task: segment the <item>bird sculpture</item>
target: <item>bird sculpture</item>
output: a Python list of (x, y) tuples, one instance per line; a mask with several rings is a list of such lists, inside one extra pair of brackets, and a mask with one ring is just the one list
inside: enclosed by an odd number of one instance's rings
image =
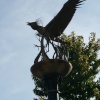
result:
[(70, 22), (72, 18), (73, 17), (76, 10), (79, 6), (80, 5), (81, 5), (83, 1), (87, 1), (85, 0), (68, 0), (64, 5), (60, 11), (58, 13), (45, 27), (38, 25), (38, 23), (36, 22), (28, 22), (28, 25), (31, 26), (32, 29), (37, 30), (39, 34), (46, 36), (44, 37), (49, 37), (49, 39), (50, 39), (54, 40), (52, 39), (56, 38), (61, 35)]
[(41, 55), (42, 55), (43, 60), (47, 60), (46, 59), (48, 60), (49, 58), (46, 53), (45, 51), (45, 47), (43, 42), (44, 38), (47, 40), (48, 50), (49, 52), (49, 44), (50, 42), (53, 47), (55, 52), (53, 56), (53, 58), (56, 54), (56, 58), (64, 60), (66, 60), (66, 56), (68, 59), (68, 52), (63, 48), (65, 48), (64, 46), (66, 45), (60, 46), (62, 47), (56, 46), (52, 43), (54, 42), (49, 41), (51, 40), (61, 43), (65, 44), (59, 37), (63, 32), (70, 22), (73, 17), (76, 10), (79, 6), (80, 5), (81, 5), (83, 1), (87, 1), (85, 0), (68, 0), (64, 5), (62, 8), (54, 18), (44, 27), (39, 25), (37, 21), (33, 22), (29, 22), (27, 23), (33, 30), (37, 30), (38, 31), (38, 35), (41, 35), (42, 37), (40, 43), (41, 41), (41, 49), (39, 53), (34, 61), (34, 63), (37, 63), (38, 62)]

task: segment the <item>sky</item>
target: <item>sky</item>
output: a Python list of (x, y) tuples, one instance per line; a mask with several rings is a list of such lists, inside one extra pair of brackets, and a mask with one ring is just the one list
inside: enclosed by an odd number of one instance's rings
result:
[[(38, 41), (35, 36), (36, 31), (32, 30), (27, 24), (26, 22), (33, 22), (39, 19), (41, 20), (41, 24), (44, 26), (55, 16), (62, 7), (63, 5), (67, 0), (0, 0), (0, 100), (32, 100), (35, 96), (33, 92), (34, 84), (34, 80), (33, 82), (30, 70), (31, 67), (34, 63), (34, 59), (38, 53), (38, 49), (34, 47), (34, 44), (38, 44)], [(67, 36), (68, 35), (73, 31), (75, 31), (76, 35), (81, 35), (84, 37), (84, 41), (87, 42), (91, 32), (95, 32), (97, 38), (100, 38), (100, 0), (86, 0), (82, 6), (81, 4), (81, 8), (78, 8), (72, 20), (64, 32)]]

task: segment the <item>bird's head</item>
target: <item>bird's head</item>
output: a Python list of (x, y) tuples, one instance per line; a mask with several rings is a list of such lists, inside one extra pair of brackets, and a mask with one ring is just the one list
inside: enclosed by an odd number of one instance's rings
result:
[(31, 26), (32, 29), (37, 30), (38, 26), (37, 22), (27, 22), (27, 25)]

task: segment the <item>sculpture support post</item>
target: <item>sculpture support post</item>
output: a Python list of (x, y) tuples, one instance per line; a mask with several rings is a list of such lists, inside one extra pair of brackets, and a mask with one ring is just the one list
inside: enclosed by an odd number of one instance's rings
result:
[(59, 76), (56, 74), (50, 74), (52, 75), (48, 75), (44, 76), (44, 79), (43, 79), (47, 88), (48, 92), (48, 100), (59, 100), (58, 87), (58, 80)]
[(53, 59), (48, 59), (50, 60), (41, 61), (35, 64), (31, 67), (31, 71), (33, 75), (34, 76), (35, 76), (44, 81), (45, 83), (45, 87), (47, 88), (48, 94), (48, 100), (59, 100), (58, 87), (58, 83), (61, 76), (62, 78), (67, 76), (71, 71), (72, 70), (72, 66), (71, 63), (68, 62), (63, 60)]

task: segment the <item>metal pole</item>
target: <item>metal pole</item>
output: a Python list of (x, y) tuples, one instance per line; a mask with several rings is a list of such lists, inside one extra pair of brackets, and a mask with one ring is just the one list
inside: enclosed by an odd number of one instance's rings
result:
[(48, 100), (59, 100), (58, 87), (58, 77), (60, 77), (56, 74), (52, 74), (44, 76), (44, 81), (46, 85), (48, 92)]

